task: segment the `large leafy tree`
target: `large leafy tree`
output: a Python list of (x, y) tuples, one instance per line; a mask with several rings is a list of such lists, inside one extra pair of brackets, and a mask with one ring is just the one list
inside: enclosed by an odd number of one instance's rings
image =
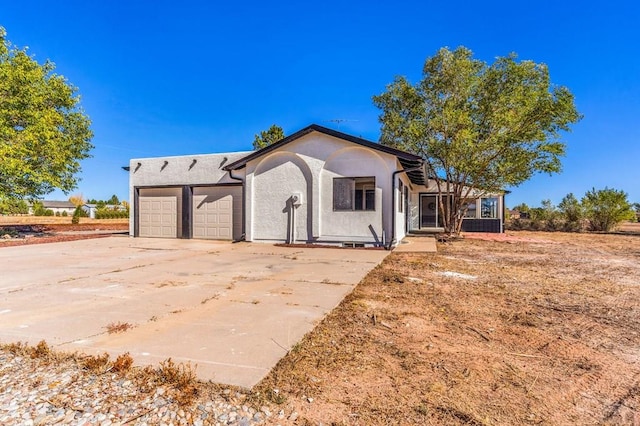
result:
[(472, 52), (463, 46), (452, 51), (444, 47), (424, 63), (422, 79), (414, 85), (404, 77), (397, 77), (382, 94), (373, 97), (374, 102), (382, 111), (379, 118), (382, 125), (381, 143), (421, 155), (425, 159), (429, 174), (434, 179), (440, 194), (451, 194), (451, 205), (441, 202), (439, 207), (445, 230), (452, 234), (459, 234), (468, 199), (520, 184), (538, 172), (552, 173), (561, 171), (560, 157), (565, 154), (565, 146), (560, 139), (560, 131), (569, 131), (569, 126), (582, 118), (575, 108), (573, 96), (566, 87), (551, 85), (547, 65), (526, 61), (518, 62), (515, 54), (498, 58), (490, 65), (473, 57)]
[(90, 142), (92, 135), (89, 119), (80, 108), (77, 90), (62, 76), (54, 73), (55, 66), (52, 62), (38, 63), (28, 54), (26, 49), (19, 49), (6, 40), (6, 31), (0, 26), (0, 198), (40, 197), (58, 188), (67, 193), (76, 187), (78, 180), (76, 176), (80, 169), (80, 161), (89, 157), (89, 152), (93, 147)]
[(258, 150), (264, 148), (273, 144), (285, 138), (284, 130), (279, 126), (274, 124), (267, 130), (255, 135), (253, 145), (254, 149)]

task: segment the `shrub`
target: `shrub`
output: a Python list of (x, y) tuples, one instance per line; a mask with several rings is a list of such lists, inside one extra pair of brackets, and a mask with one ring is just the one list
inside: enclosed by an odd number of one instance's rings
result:
[(559, 210), (565, 219), (569, 222), (578, 222), (582, 220), (583, 216), (583, 207), (578, 199), (574, 195), (573, 193), (569, 193), (563, 198), (558, 206)]
[(525, 225), (523, 220), (519, 219), (514, 219), (507, 222), (507, 226), (509, 230), (523, 230), (525, 229)]
[(67, 211), (63, 211), (61, 214), (62, 217), (68, 217), (68, 213)]
[(116, 210), (105, 208), (101, 208), (96, 210), (96, 216), (95, 214), (96, 219), (107, 219), (128, 218), (129, 216), (129, 210)]
[(86, 214), (82, 208), (81, 206), (77, 206), (73, 214), (72, 220), (71, 223), (74, 224), (79, 224), (80, 220), (80, 217), (84, 216), (82, 215), (86, 216)]
[(529, 230), (536, 231), (543, 229), (543, 225), (542, 221), (536, 218), (532, 218), (529, 223)]
[(563, 227), (563, 222), (559, 220), (559, 219), (555, 217), (550, 217), (546, 222), (545, 226), (545, 230), (552, 232), (558, 231), (562, 229)]
[(581, 221), (565, 221), (563, 225), (563, 231), (568, 232), (580, 232), (583, 230), (583, 226)]
[(582, 200), (582, 205), (584, 206), (585, 216), (589, 222), (590, 229), (596, 231), (610, 231), (618, 224), (626, 220), (631, 220), (636, 216), (631, 205), (627, 199), (627, 195), (624, 191), (606, 188), (602, 190), (596, 190), (594, 188), (586, 193)]

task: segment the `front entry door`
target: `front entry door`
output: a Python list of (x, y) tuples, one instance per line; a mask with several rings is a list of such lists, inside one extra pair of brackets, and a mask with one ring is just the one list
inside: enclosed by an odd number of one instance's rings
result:
[(421, 217), (421, 221), (420, 228), (436, 228), (438, 220), (438, 214), (437, 197), (429, 195), (421, 195), (420, 198), (421, 206), (420, 204)]

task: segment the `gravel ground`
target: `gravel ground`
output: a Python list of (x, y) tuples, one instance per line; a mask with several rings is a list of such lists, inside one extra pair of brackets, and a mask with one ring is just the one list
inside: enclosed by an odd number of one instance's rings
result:
[(250, 402), (248, 394), (238, 390), (198, 384), (198, 397), (187, 403), (179, 403), (180, 396), (171, 385), (161, 385), (135, 368), (123, 373), (112, 373), (107, 367), (105, 372), (88, 371), (77, 357), (33, 357), (23, 351), (13, 351), (0, 348), (0, 424), (5, 426), (16, 425), (156, 425), (237, 425), (276, 424), (296, 419), (297, 413), (286, 414), (277, 408), (262, 406), (257, 410)]

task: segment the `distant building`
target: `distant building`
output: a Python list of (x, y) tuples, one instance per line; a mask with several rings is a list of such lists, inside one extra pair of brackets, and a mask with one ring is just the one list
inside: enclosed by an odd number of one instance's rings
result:
[(528, 212), (522, 212), (516, 209), (509, 211), (509, 215), (510, 219), (514, 220), (517, 219), (530, 219), (530, 213)]
[(126, 207), (122, 205), (114, 205), (110, 204), (102, 205), (98, 206), (97, 204), (85, 204), (81, 207), (87, 214), (89, 218), (95, 219), (96, 213), (99, 209), (118, 211), (126, 211)]
[[(40, 202), (45, 210), (51, 210), (54, 214), (58, 213), (61, 214), (65, 211), (68, 215), (72, 215), (74, 213), (76, 206), (72, 203), (68, 201), (43, 200), (42, 200)], [(29, 204), (29, 214), (34, 214), (33, 208), (33, 204)]]

